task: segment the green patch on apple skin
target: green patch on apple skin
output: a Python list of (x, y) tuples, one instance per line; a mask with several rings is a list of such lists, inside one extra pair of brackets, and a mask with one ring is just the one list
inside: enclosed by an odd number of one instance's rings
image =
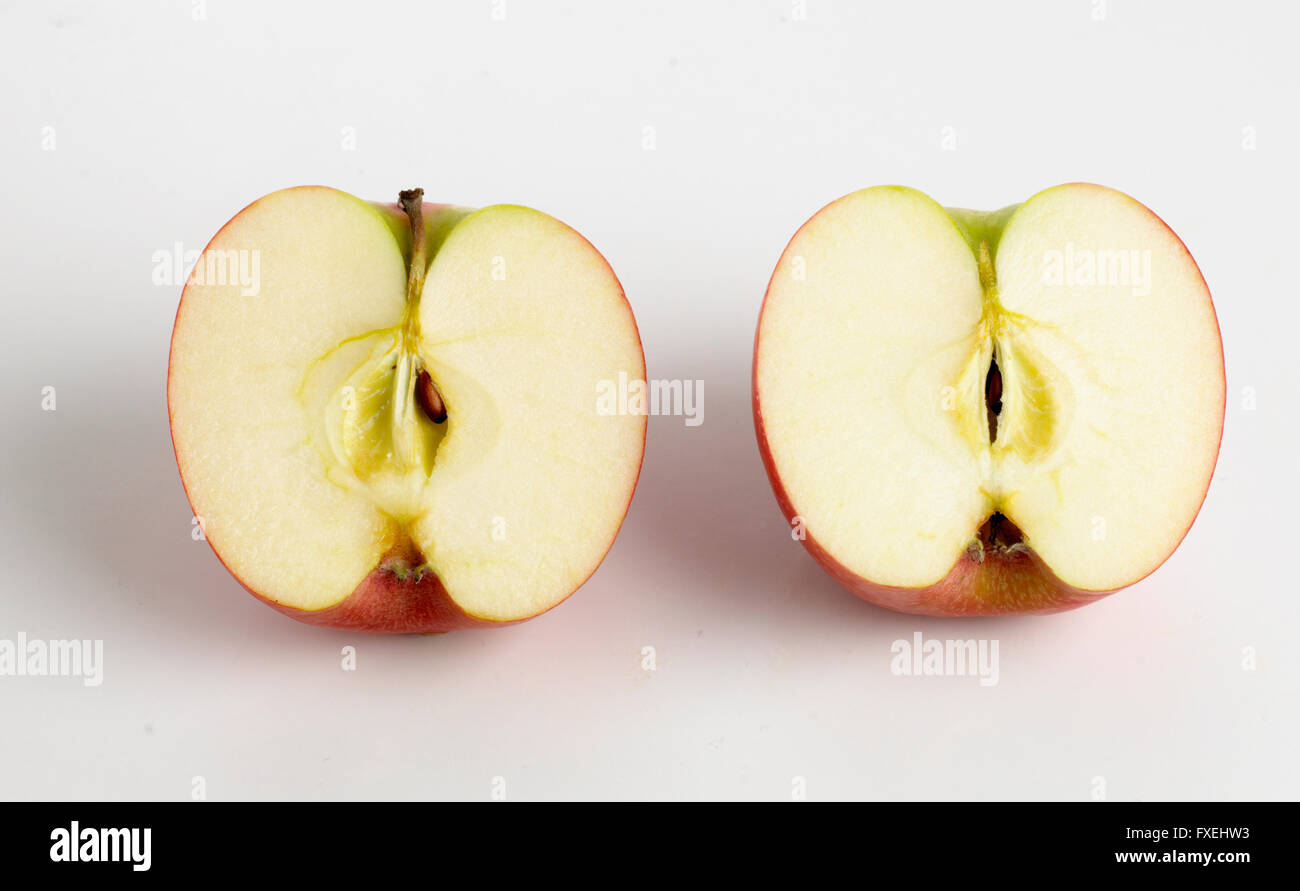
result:
[[(444, 205), (425, 205), (424, 265), (426, 270), (450, 234), (465, 217), (474, 212), (473, 208)], [(409, 267), (412, 257), (412, 229), (409, 223), (391, 212), (394, 207), (404, 210), (400, 205), (369, 202), (392, 232)]]
[(980, 260), (981, 246), (986, 248), (990, 264), (996, 260), (996, 251), (1002, 234), (1011, 218), (1022, 205), (1014, 204), (996, 211), (988, 212), (954, 208), (943, 208), (971, 248), (977, 260)]

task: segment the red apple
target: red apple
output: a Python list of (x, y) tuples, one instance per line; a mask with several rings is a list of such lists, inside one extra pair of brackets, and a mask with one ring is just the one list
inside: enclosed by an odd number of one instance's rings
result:
[(760, 315), (754, 353), (753, 408), (762, 457), (782, 509), (815, 558), (845, 587), (869, 601), (900, 611), (933, 615), (1048, 613), (1077, 607), (1145, 578), (1177, 548), (1201, 507), (1217, 459), (1225, 407), (1224, 363), (1217, 320), (1206, 283), (1182, 242), (1152, 211), (1123, 193), (1086, 183), (1047, 188), (1020, 205), (989, 213), (946, 209), (916, 190), (887, 186), (852, 193), (823, 208), (796, 233), (774, 271)]
[(398, 205), (372, 204), (331, 188), (306, 187), (276, 192), (243, 209), (210, 242), (183, 292), (172, 339), (167, 387), (172, 436), (184, 487), (209, 543), (233, 575), (257, 597), (303, 622), (374, 632), (432, 632), (521, 621), (557, 605), (590, 576), (613, 543), (635, 489), (645, 444), (646, 416), (597, 411), (601, 382), (646, 376), (634, 316), (608, 263), (581, 235), (545, 214), (515, 205), (469, 209), (422, 203), (420, 190), (404, 193)]

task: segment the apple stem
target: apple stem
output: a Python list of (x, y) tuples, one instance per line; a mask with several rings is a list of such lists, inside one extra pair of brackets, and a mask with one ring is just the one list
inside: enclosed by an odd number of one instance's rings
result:
[(412, 246), (408, 274), (407, 305), (413, 307), (420, 298), (423, 287), (426, 264), (425, 230), (423, 208), (423, 188), (415, 188), (399, 192), (399, 203), (410, 221), (412, 236)]
[(408, 270), (407, 309), (408, 323), (404, 334), (407, 348), (415, 358), (413, 366), (418, 372), (410, 388), (415, 400), (427, 417), (435, 423), (441, 423), (447, 419), (445, 404), (430, 375), (420, 365), (415, 347), (418, 341), (414, 326), (418, 318), (418, 304), (423, 290), (427, 261), (422, 188), (399, 191), (399, 205), (405, 212), (410, 222), (412, 238), (411, 256)]

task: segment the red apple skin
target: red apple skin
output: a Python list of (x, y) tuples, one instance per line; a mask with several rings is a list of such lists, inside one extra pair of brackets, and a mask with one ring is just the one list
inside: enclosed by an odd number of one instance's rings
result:
[[(802, 543), (827, 573), (850, 592), (869, 602), (898, 612), (932, 616), (1023, 615), (1059, 612), (1080, 607), (1114, 591), (1093, 592), (1074, 588), (1060, 581), (1037, 555), (1027, 548), (1018, 548), (1013, 552), (987, 551), (981, 563), (964, 552), (944, 578), (935, 584), (921, 588), (907, 588), (877, 584), (854, 573), (837, 560), (808, 533)], [(778, 502), (788, 522), (793, 523), (798, 514), (777, 472), (764, 430), (757, 386), (753, 390), (754, 419), (762, 459)]]
[[(1011, 551), (986, 551), (982, 563), (964, 551), (947, 575), (935, 584), (917, 589), (878, 584), (851, 571), (828, 552), (808, 533), (802, 543), (827, 573), (849, 591), (870, 603), (903, 613), (940, 617), (1049, 614), (1067, 611), (1091, 603), (1146, 578), (1163, 564), (1187, 535), (1206, 498), (1219, 453), (1226, 410), (1226, 385), (1221, 385), (1218, 394), (1218, 427), (1215, 460), (1196, 509), (1175, 546), (1140, 577), (1119, 588), (1100, 591), (1080, 590), (1061, 581), (1035, 552), (1024, 546)], [(775, 269), (764, 297), (756, 332), (751, 376), (754, 423), (762, 461), (782, 512), (790, 524), (798, 514), (778, 474), (765, 431), (757, 380), (759, 336), (762, 320), (776, 275)], [(1220, 337), (1221, 381), (1226, 381), (1221, 332), (1207, 283), (1182, 239), (1154, 212), (1142, 205), (1178, 241), (1197, 270)], [(1103, 188), (1094, 184), (1081, 182), (1068, 184), (1075, 187)]]
[(376, 568), (363, 579), (354, 592), (338, 604), (319, 611), (307, 611), (278, 604), (245, 587), (252, 594), (278, 611), (304, 623), (359, 632), (378, 633), (437, 633), (479, 627), (496, 627), (514, 623), (482, 619), (469, 615), (453, 601), (436, 575), (428, 573), (417, 581), (410, 575), (404, 580), (391, 570)]
[[(575, 588), (546, 610), (517, 620), (501, 621), (473, 616), (460, 608), (435, 573), (425, 573), (418, 581), (410, 573), (404, 580), (383, 565), (392, 555), (387, 556), (361, 581), (353, 592), (338, 603), (321, 610), (303, 610), (281, 604), (253, 589), (236, 574), (212, 542), (207, 542), (221, 564), (248, 593), (283, 614), (307, 624), (365, 633), (411, 633), (434, 634), (463, 629), (503, 627), (527, 620), (555, 608), (588, 581), (608, 553), (608, 549), (589, 574)], [(587, 239), (575, 231), (606, 264), (617, 284), (642, 353), (640, 377), (645, 379), (644, 351), (635, 317), (622, 287), (608, 262)], [(193, 502), (185, 481), (184, 468), (175, 442), (174, 417), (169, 405), (169, 429), (183, 489), (193, 511)], [(647, 424), (643, 421), (642, 440), (637, 472), (620, 520), (620, 527), (628, 512), (643, 466)], [(190, 284), (187, 280), (174, 320), (173, 337), (169, 350), (168, 383), (175, 357), (175, 331)], [(258, 199), (248, 205), (223, 226), (205, 246), (205, 252), (235, 220), (262, 200)], [(425, 202), (424, 207), (426, 218), (449, 205)], [(396, 204), (385, 204), (380, 207), (405, 219), (405, 212)], [(298, 188), (330, 188), (317, 186), (303, 186)]]

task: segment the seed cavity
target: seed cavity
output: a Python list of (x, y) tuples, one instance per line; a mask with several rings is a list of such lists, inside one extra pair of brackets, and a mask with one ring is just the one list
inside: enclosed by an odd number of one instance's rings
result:
[[(410, 222), (410, 243), (406, 302), (397, 326), (371, 332), (364, 337), (371, 344), (368, 354), (360, 354), (356, 349), (337, 347), (339, 359), (317, 364), (320, 373), (329, 377), (329, 397), (320, 401), (331, 481), (365, 491), (377, 507), (403, 528), (424, 510), (423, 496), (435, 462), (435, 455), (449, 428), (447, 405), (420, 355), (419, 303), (423, 292), (428, 255), (422, 190), (412, 189), (399, 194), (399, 205)], [(414, 572), (425, 560), (414, 553), (402, 555), (406, 569)]]
[(438, 424), (443, 423), (447, 417), (445, 403), (427, 371), (421, 370), (417, 378), (415, 391), (417, 403), (430, 420)]
[(995, 443), (997, 438), (998, 417), (1002, 409), (1002, 378), (998, 365), (995, 351), (986, 377), (984, 389), (990, 444)]

